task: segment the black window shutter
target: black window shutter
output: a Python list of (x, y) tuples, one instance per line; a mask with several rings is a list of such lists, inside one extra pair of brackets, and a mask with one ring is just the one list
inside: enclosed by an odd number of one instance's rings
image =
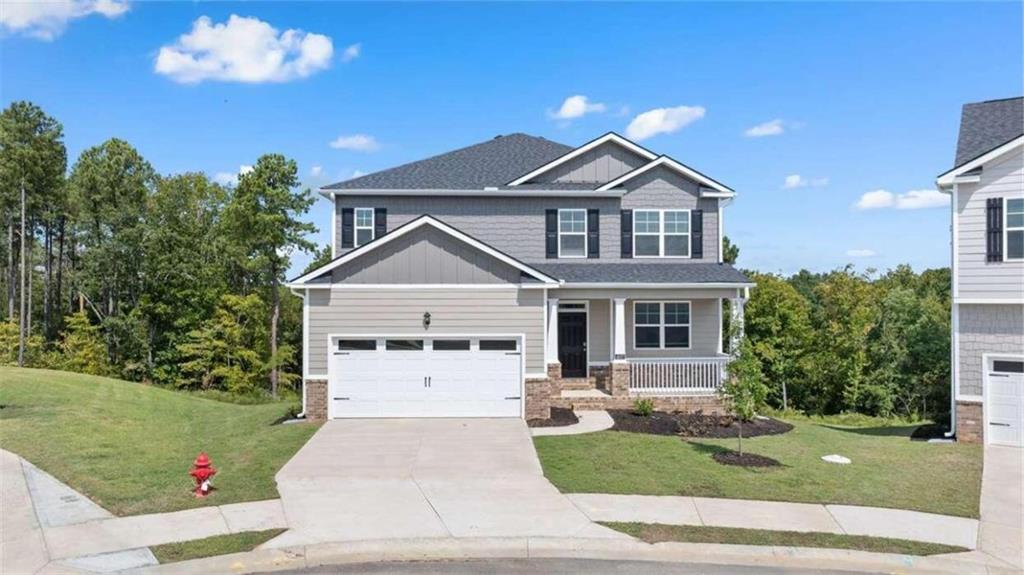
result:
[(546, 229), (545, 236), (546, 240), (545, 249), (547, 259), (556, 259), (558, 256), (558, 213), (557, 209), (547, 209), (545, 221)]
[(387, 233), (387, 212), (386, 208), (374, 208), (374, 239), (381, 237)]
[(703, 210), (698, 210), (691, 211), (691, 258), (698, 259), (703, 258)]
[(988, 198), (986, 206), (986, 262), (1001, 262), (1003, 258), (1003, 198)]
[(599, 214), (599, 209), (587, 209), (587, 243), (588, 249), (587, 258), (600, 258)]
[(343, 249), (348, 248), (352, 248), (354, 245), (354, 208), (342, 208), (341, 213), (341, 246)]
[(633, 210), (621, 210), (620, 218), (621, 240), (621, 257), (625, 259), (631, 259), (633, 254)]

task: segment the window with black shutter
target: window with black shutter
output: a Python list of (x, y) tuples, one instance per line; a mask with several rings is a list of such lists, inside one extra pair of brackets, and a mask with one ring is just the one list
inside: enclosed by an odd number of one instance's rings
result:
[(587, 209), (587, 257), (593, 259), (600, 257), (599, 218), (599, 209)]
[(703, 258), (703, 211), (698, 209), (691, 212), (691, 252), (690, 257), (696, 259)]
[(387, 232), (387, 208), (374, 208), (374, 239), (384, 236)]
[(547, 209), (545, 216), (545, 257), (548, 259), (557, 259), (558, 255), (558, 209)]
[(354, 208), (342, 208), (341, 213), (341, 248), (354, 248)]
[(633, 254), (633, 210), (621, 210), (620, 216), (621, 244), (621, 258), (626, 259), (631, 259)]

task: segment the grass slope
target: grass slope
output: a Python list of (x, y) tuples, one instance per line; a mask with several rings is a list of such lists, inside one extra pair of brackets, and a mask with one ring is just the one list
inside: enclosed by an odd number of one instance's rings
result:
[(803, 547), (842, 549), (882, 553), (892, 553), (921, 556), (969, 551), (968, 549), (955, 546), (898, 539), (825, 533), (815, 533), (700, 526), (686, 526), (634, 523), (602, 523), (607, 526), (649, 543), (676, 542)]
[[(314, 424), (271, 425), (287, 412), (288, 404), (281, 402), (258, 405), (235, 405), (130, 382), (58, 371), (0, 367), (0, 433), (4, 449), (17, 453), (84, 494), (117, 515), (165, 512), (195, 507), (278, 497), (273, 475), (318, 429)], [(219, 471), (213, 482), (217, 490), (211, 498), (195, 499), (190, 492), (193, 484), (188, 472), (195, 456), (205, 449)]]
[[(572, 436), (534, 438), (545, 474), (562, 492), (696, 496), (860, 505), (906, 509), (968, 517), (978, 517), (982, 459), (980, 446), (957, 444), (930, 444), (907, 439), (914, 426), (870, 427), (843, 427), (798, 418), (787, 420), (796, 427), (789, 433), (743, 440), (744, 450), (774, 458), (785, 466), (781, 468), (743, 468), (720, 465), (710, 457), (716, 451), (736, 448), (736, 439), (683, 441), (676, 437), (610, 431)], [(819, 457), (836, 453), (852, 458), (851, 466), (825, 463)]]
[(152, 546), (150, 549), (160, 564), (177, 562), (201, 558), (251, 551), (261, 544), (283, 533), (286, 529), (270, 529), (272, 530), (245, 532), (215, 536), (196, 540)]

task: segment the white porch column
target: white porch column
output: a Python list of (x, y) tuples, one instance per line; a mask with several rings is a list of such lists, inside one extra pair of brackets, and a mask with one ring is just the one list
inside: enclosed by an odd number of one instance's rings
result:
[(731, 327), (732, 331), (730, 339), (730, 354), (734, 355), (738, 353), (740, 343), (744, 334), (744, 309), (746, 298), (744, 297), (731, 298)]
[(625, 318), (625, 298), (614, 298), (614, 348), (613, 361), (624, 361), (626, 357)]
[(547, 317), (548, 321), (546, 342), (545, 359), (545, 369), (548, 364), (558, 363), (558, 298), (549, 298), (547, 301)]

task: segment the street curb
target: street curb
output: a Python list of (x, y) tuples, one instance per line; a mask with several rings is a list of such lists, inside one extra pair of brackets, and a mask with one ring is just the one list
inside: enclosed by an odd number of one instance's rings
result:
[(616, 560), (677, 562), (731, 565), (819, 568), (826, 564), (832, 569), (861, 571), (933, 574), (992, 575), (1004, 571), (990, 565), (944, 557), (922, 557), (843, 550), (810, 548), (681, 543), (648, 544), (634, 539), (624, 540), (538, 537), (534, 538), (441, 538), (370, 540), (339, 543), (325, 543), (278, 549), (266, 549), (135, 569), (122, 572), (136, 574), (158, 574), (259, 573), (323, 566), (394, 561), (425, 561), (509, 558), (578, 558)]

